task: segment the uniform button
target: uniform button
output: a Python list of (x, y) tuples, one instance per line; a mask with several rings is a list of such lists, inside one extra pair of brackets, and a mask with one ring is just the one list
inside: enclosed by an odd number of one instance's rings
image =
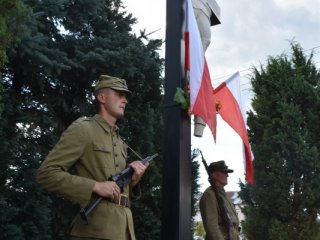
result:
[(115, 167), (118, 167), (120, 165), (116, 164), (115, 163)]
[(119, 156), (117, 155), (119, 154), (115, 154), (115, 157)]

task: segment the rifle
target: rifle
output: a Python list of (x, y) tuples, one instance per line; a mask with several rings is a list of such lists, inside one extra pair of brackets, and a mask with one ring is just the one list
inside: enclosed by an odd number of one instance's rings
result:
[(209, 168), (204, 158), (201, 150), (200, 149), (201, 158), (202, 156), (202, 161), (209, 177), (209, 182), (212, 188), (215, 193), (217, 199), (218, 207), (219, 211), (221, 212), (222, 218), (224, 222), (227, 227), (227, 236), (226, 240), (234, 240), (232, 232), (233, 224), (230, 215), (229, 215), (226, 207), (223, 200), (219, 194), (215, 184), (213, 180), (211, 180)]
[[(112, 176), (107, 180), (112, 181), (114, 181), (122, 190), (130, 183), (134, 170), (130, 167), (128, 167), (123, 170)], [(98, 196), (93, 202), (92, 204), (84, 208), (80, 208), (80, 215), (83, 222), (83, 224), (88, 225), (88, 221), (87, 217), (92, 211), (101, 201), (104, 197)], [(147, 157), (141, 160), (143, 164), (145, 164), (149, 162), (159, 155), (158, 154), (158, 153), (155, 154)]]

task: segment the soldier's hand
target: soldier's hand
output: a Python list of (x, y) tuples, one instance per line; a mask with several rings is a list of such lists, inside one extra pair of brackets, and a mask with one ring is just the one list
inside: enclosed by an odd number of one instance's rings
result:
[(102, 182), (96, 182), (92, 191), (102, 197), (110, 198), (113, 202), (118, 202), (120, 198), (120, 189), (118, 185), (115, 182), (111, 181), (106, 181)]
[(149, 165), (149, 163), (144, 164), (140, 161), (138, 160), (129, 164), (129, 165), (134, 171), (131, 181), (130, 185), (133, 186), (134, 186), (138, 183), (145, 172)]

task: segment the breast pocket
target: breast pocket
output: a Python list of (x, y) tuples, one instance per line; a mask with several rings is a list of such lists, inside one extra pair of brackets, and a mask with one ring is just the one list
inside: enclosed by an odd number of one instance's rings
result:
[(95, 160), (93, 164), (97, 167), (102, 168), (108, 168), (108, 169), (116, 167), (115, 166), (114, 159), (113, 155), (112, 148), (104, 143), (98, 142), (93, 142), (92, 144), (94, 156)]
[(120, 156), (116, 159), (117, 165), (118, 165), (120, 169), (124, 169), (126, 167), (127, 163), (126, 164), (127, 156), (127, 149), (124, 147), (123, 146), (120, 150)]

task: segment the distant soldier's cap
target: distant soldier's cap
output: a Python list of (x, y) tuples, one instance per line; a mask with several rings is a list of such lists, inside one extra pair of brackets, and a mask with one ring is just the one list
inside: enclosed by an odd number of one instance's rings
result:
[(100, 76), (94, 90), (95, 92), (101, 89), (106, 88), (110, 88), (118, 91), (122, 91), (126, 92), (128, 97), (132, 96), (132, 92), (128, 89), (126, 81), (123, 79), (118, 78), (107, 75), (100, 75)]
[(227, 173), (232, 173), (233, 171), (233, 170), (228, 168), (228, 166), (224, 163), (226, 162), (222, 160), (222, 161), (213, 162), (208, 166), (210, 174), (211, 173), (212, 173), (216, 171)]

